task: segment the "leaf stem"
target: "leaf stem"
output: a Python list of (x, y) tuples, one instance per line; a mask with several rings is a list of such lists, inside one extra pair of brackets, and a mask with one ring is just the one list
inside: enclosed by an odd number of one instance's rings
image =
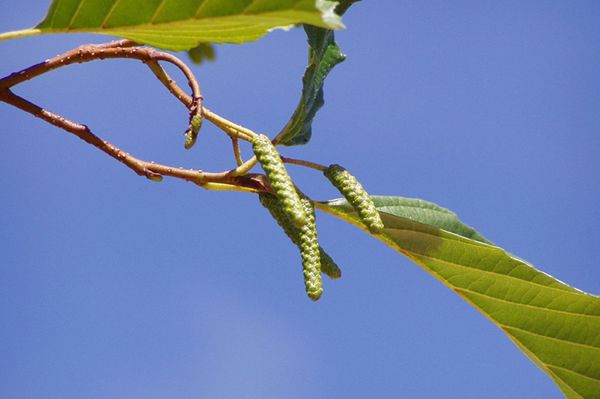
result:
[(236, 162), (236, 163), (238, 167), (242, 165), (244, 163), (242, 158), (240, 149), (239, 145), (239, 141), (237, 137), (229, 137), (231, 138), (234, 155)]
[(232, 176), (239, 176), (247, 174), (257, 163), (258, 161), (256, 157), (257, 156), (254, 156), (248, 160), (240, 165), (235, 169), (230, 172)]
[(251, 130), (235, 123), (209, 110), (205, 107), (203, 110), (203, 116), (218, 127), (222, 129), (231, 136), (240, 138), (247, 141), (252, 141), (253, 138), (257, 136), (257, 134)]
[(41, 30), (39, 29), (29, 28), (30, 29), (26, 29), (8, 32), (2, 33), (0, 33), (0, 41), (28, 37), (36, 35), (41, 34)]
[(205, 189), (213, 191), (229, 191), (242, 192), (255, 193), (263, 191), (255, 188), (246, 187), (223, 183), (207, 182), (201, 186)]

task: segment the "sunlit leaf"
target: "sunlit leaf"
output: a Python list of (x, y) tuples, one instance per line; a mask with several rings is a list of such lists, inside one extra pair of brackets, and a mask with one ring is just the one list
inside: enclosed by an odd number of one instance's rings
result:
[[(489, 243), (471, 228), (461, 223), (453, 213), (425, 201), (394, 197), (373, 197), (385, 225), (384, 233), (374, 236), (411, 259), (475, 307), (503, 330), (514, 343), (556, 382), (567, 398), (600, 398), (600, 298), (580, 291), (538, 270), (526, 262)], [(365, 229), (351, 207), (345, 200), (334, 200), (326, 203), (316, 203), (318, 208)]]
[(194, 47), (201, 43), (240, 43), (256, 40), (271, 30), (301, 23), (334, 29), (342, 27), (340, 19), (333, 11), (335, 3), (323, 0), (146, 0), (53, 0), (44, 21), (32, 29), (0, 35), (0, 39), (5, 39), (43, 33), (97, 33), (126, 38), (156, 47), (173, 50), (186, 50)]

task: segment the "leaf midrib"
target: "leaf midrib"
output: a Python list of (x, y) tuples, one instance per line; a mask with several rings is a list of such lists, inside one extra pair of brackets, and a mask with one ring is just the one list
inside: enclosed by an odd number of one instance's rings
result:
[[(600, 379), (593, 377), (591, 377), (573, 370), (560, 366), (552, 364), (546, 363), (545, 363), (548, 368), (554, 368), (559, 369), (565, 371), (569, 373), (575, 374), (595, 382), (600, 382)], [(563, 381), (565, 380), (558, 376), (556, 377), (560, 379)], [(573, 389), (572, 386), (571, 389)]]

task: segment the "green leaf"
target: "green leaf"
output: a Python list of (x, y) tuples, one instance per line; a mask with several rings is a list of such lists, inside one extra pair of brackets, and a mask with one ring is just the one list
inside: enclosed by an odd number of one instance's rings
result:
[(201, 64), (205, 61), (214, 61), (216, 57), (216, 53), (215, 49), (213, 45), (208, 43), (201, 43), (187, 51), (188, 55), (192, 61), (196, 64)]
[(96, 33), (122, 37), (153, 46), (177, 51), (190, 49), (201, 43), (241, 43), (258, 39), (271, 30), (301, 23), (334, 29), (342, 28), (341, 19), (333, 12), (335, 2), (323, 0), (54, 0), (51, 5), (45, 18), (36, 28), (17, 32), (11, 32), (0, 35), (0, 40), (16, 37), (45, 33)]
[[(332, 30), (305, 25), (304, 28), (307, 35), (309, 48), (309, 62), (304, 74), (302, 95), (295, 111), (286, 125), (275, 139), (275, 143), (289, 146), (306, 144), (310, 140), (312, 133), (312, 122), (317, 112), (324, 104), (323, 84), (325, 79), (333, 68), (344, 60), (345, 56), (335, 42), (334, 34)], [(336, 8), (336, 13), (341, 16), (356, 0), (343, 0)]]
[[(411, 259), (463, 298), (486, 316), (505, 332), (515, 344), (555, 381), (567, 398), (600, 398), (600, 298), (573, 288), (538, 270), (526, 262), (489, 243), (471, 228), (461, 223), (452, 212), (425, 201), (395, 197), (372, 197), (385, 224), (384, 232), (374, 236)], [(349, 204), (344, 200), (335, 200), (315, 205), (320, 209), (365, 229)]]
[[(400, 215), (411, 220), (436, 227), (461, 236), (485, 243), (492, 244), (471, 227), (461, 222), (455, 213), (447, 209), (430, 202), (419, 199), (407, 198), (391, 196), (371, 196), (379, 212), (383, 212), (395, 215)], [(352, 206), (344, 199), (328, 201), (328, 205), (336, 207), (343, 210), (348, 213), (353, 210)]]

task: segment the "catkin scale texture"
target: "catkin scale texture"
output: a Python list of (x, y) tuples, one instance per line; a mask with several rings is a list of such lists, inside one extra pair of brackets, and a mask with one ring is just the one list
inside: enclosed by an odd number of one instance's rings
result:
[(334, 164), (328, 167), (324, 172), (324, 174), (354, 208), (363, 222), (368, 227), (371, 232), (375, 234), (379, 233), (383, 230), (384, 226), (380, 216), (372, 200), (366, 191), (356, 178), (344, 168), (338, 165)]
[(335, 262), (323, 249), (324, 248), (319, 248), (320, 259), (321, 265), (321, 272), (328, 276), (329, 278), (333, 279), (337, 279), (341, 278), (341, 270)]
[(315, 215), (312, 203), (307, 198), (302, 198), (301, 202), (307, 216), (306, 221), (300, 229), (300, 249), (303, 268), (305, 287), (306, 291), (309, 297), (314, 301), (318, 300), (323, 292), (322, 283), (321, 269), (319, 245), (317, 234)]
[(263, 135), (258, 135), (252, 140), (253, 150), (258, 160), (265, 172), (271, 186), (275, 194), (282, 203), (283, 210), (297, 227), (301, 227), (306, 221), (306, 213), (301, 203), (300, 198), (288, 173), (283, 163), (279, 154), (267, 136)]
[[(279, 200), (273, 195), (265, 193), (260, 193), (259, 198), (261, 203), (270, 213), (273, 218), (284, 231), (293, 243), (300, 249), (300, 230), (292, 224), (287, 216), (283, 211)], [(319, 254), (321, 265), (321, 272), (333, 279), (337, 279), (341, 277), (341, 270), (329, 255), (319, 246)]]

